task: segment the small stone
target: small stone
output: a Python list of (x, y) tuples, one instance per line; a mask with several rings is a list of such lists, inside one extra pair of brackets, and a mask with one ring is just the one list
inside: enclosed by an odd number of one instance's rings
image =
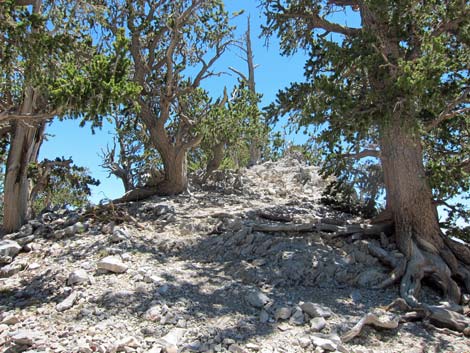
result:
[(323, 307), (318, 304), (310, 302), (307, 302), (300, 305), (300, 306), (303, 312), (307, 313), (310, 317), (322, 317), (327, 318), (331, 316), (332, 315), (332, 311), (328, 308), (327, 307)]
[(21, 271), (25, 268), (24, 264), (11, 263), (11, 264), (4, 266), (1, 268), (0, 269), (0, 278), (10, 277)]
[(75, 303), (78, 298), (78, 292), (74, 291), (64, 300), (60, 303), (56, 305), (56, 310), (60, 312), (70, 309)]
[(112, 235), (110, 237), (110, 241), (114, 243), (116, 243), (127, 240), (131, 237), (130, 236), (126, 229), (117, 228), (112, 231)]
[(301, 309), (300, 308), (296, 308), (293, 313), (289, 320), (289, 323), (293, 325), (297, 325), (299, 326), (304, 324), (304, 315)]
[(152, 306), (145, 312), (144, 317), (147, 320), (152, 321), (156, 321), (160, 319), (161, 315), (161, 310), (159, 306)]
[(187, 350), (195, 352), (199, 352), (201, 351), (202, 343), (198, 340), (196, 340), (190, 343), (185, 346), (185, 350)]
[(14, 315), (7, 315), (6, 317), (1, 320), (0, 324), (11, 325), (13, 325), (19, 323), (20, 321), (18, 317)]
[(139, 342), (135, 337), (129, 336), (130, 337), (126, 337), (117, 342), (118, 350), (121, 350), (127, 348), (125, 347), (136, 348), (140, 347), (140, 343)]
[(68, 285), (74, 285), (78, 284), (87, 283), (90, 281), (88, 273), (83, 269), (77, 269), (70, 273), (67, 282)]
[(170, 345), (174, 345), (177, 346), (180, 342), (186, 330), (179, 328), (175, 328), (171, 330), (164, 336), (161, 339)]
[(467, 337), (470, 337), (470, 326), (468, 327), (467, 327), (463, 330), (463, 334)]
[(16, 241), (10, 240), (1, 240), (0, 243), (0, 257), (10, 257), (12, 258), (16, 256), (22, 248)]
[(118, 257), (112, 256), (107, 256), (99, 261), (97, 265), (99, 270), (100, 269), (115, 273), (121, 273), (126, 272), (128, 268)]
[(336, 351), (338, 347), (338, 344), (337, 344), (331, 340), (313, 335), (311, 338), (313, 345), (322, 349), (326, 351)]
[(41, 332), (24, 329), (21, 329), (10, 334), (10, 337), (13, 342), (17, 344), (22, 345), (31, 346), (37, 341), (43, 338), (43, 334)]
[(277, 321), (280, 320), (286, 320), (290, 318), (292, 314), (292, 312), (291, 308), (285, 307), (283, 307), (276, 310), (274, 317)]
[(306, 336), (303, 336), (298, 339), (298, 340), (300, 347), (306, 349), (304, 348), (308, 348), (311, 344), (312, 343), (310, 338)]
[(247, 303), (256, 308), (261, 308), (269, 302), (269, 297), (257, 289), (256, 291), (250, 291), (245, 297)]
[(325, 319), (322, 317), (314, 317), (310, 322), (310, 327), (312, 331), (317, 332), (321, 331), (326, 325), (327, 324)]
[(252, 343), (247, 343), (246, 346), (246, 348), (254, 351), (259, 351), (261, 349), (260, 345)]
[(281, 323), (277, 325), (277, 327), (280, 331), (284, 331), (283, 332), (291, 329), (291, 326), (286, 322), (281, 322)]

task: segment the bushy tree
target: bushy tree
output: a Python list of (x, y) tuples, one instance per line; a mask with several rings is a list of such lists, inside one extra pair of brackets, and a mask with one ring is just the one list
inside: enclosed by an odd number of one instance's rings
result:
[(229, 96), (224, 90), (224, 96), (217, 101), (201, 122), (197, 129), (203, 138), (200, 148), (199, 158), (205, 161), (206, 177), (219, 168), (225, 158), (227, 166), (232, 166), (236, 167), (249, 164), (251, 154), (250, 147), (254, 139), (260, 142), (266, 141), (267, 133), (266, 125), (262, 123), (261, 113), (258, 108), (258, 104), (260, 96), (253, 92), (246, 82), (240, 80), (239, 84), (235, 86)]
[(92, 177), (86, 168), (74, 165), (72, 159), (57, 158), (53, 160), (46, 159), (37, 164), (30, 165), (29, 174), (34, 183), (30, 196), (30, 206), (32, 209), (32, 216), (34, 216), (46, 208), (52, 208), (56, 206), (77, 208), (82, 207), (88, 204), (91, 193), (90, 186), (97, 186), (101, 183)]
[(113, 145), (107, 147), (101, 151), (101, 157), (104, 162), (100, 165), (109, 172), (110, 176), (113, 175), (122, 181), (126, 193), (138, 187), (142, 187), (150, 185), (154, 185), (160, 174), (161, 160), (157, 151), (151, 146), (145, 129), (134, 113), (126, 109), (123, 109), (118, 112), (113, 114), (109, 119), (114, 125)]
[[(264, 34), (279, 36), (283, 52), (288, 55), (300, 49), (309, 53), (305, 68), (305, 82), (293, 84), (279, 94), (274, 114), (290, 113), (299, 124), (321, 126), (320, 139), (324, 147), (335, 159), (368, 157), (380, 163), (386, 195), (386, 216), (394, 223), (396, 244), (407, 260), (394, 274), (396, 279), (402, 278), (401, 293), (410, 305), (419, 305), (418, 295), (423, 277), (430, 277), (438, 283), (449, 300), (459, 303), (461, 292), (456, 280), (461, 283), (466, 291), (470, 291), (470, 249), (452, 240), (440, 230), (436, 205), (469, 188), (468, 160), (470, 144), (469, 136), (470, 120), (469, 114), (470, 6), (467, 1), (425, 1), (341, 0), (318, 1), (306, 0), (263, 0), (268, 20)], [(350, 16), (354, 10), (361, 23), (358, 28), (348, 27), (338, 14), (344, 11)]]
[(100, 17), (100, 10), (89, 2), (70, 3), (65, 1), (29, 0), (21, 1), (7, 0), (0, 3), (0, 133), (10, 135), (4, 190), (4, 227), (6, 231), (14, 231), (20, 227), (28, 216), (28, 198), (30, 193), (28, 175), (28, 166), (36, 161), (43, 138), (46, 120), (57, 117), (79, 117), (93, 121), (94, 126), (100, 126), (100, 115), (105, 114), (113, 103), (117, 104), (125, 97), (135, 92), (135, 87), (127, 81), (127, 71), (128, 63), (124, 57), (120, 55), (120, 50), (126, 45), (121, 36), (116, 36), (113, 47), (104, 45), (99, 47), (94, 44), (90, 31)]
[(133, 81), (142, 88), (138, 100), (138, 110), (136, 114), (145, 126), (150, 142), (159, 153), (163, 164), (164, 178), (155, 189), (128, 196), (137, 198), (156, 192), (163, 195), (175, 194), (184, 191), (187, 186), (187, 152), (201, 142), (202, 138), (195, 130), (204, 107), (199, 105), (200, 87), (201, 81), (216, 74), (211, 70), (213, 65), (225, 51), (231, 40), (232, 30), (228, 22), (229, 18), (221, 0), (177, 0), (175, 1), (104, 1), (108, 9), (108, 29), (115, 35), (123, 31), (130, 40), (129, 56), (132, 60), (133, 72)]

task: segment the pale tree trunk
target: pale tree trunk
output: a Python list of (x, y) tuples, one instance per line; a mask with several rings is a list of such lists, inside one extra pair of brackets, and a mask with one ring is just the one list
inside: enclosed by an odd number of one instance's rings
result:
[(424, 277), (428, 277), (440, 287), (449, 301), (457, 303), (460, 301), (460, 289), (452, 277), (458, 277), (470, 291), (470, 273), (466, 265), (470, 264), (470, 258), (464, 258), (468, 253), (468, 249), (460, 254), (456, 251), (457, 258), (449, 246), (459, 248), (450, 239), (446, 239), (439, 226), (437, 210), (434, 202), (431, 188), (428, 183), (423, 162), (423, 150), (418, 132), (412, 124), (397, 118), (382, 130), (381, 143), (381, 149), (384, 178), (387, 194), (387, 207), (392, 216), (395, 227), (395, 234), (397, 246), (407, 259), (407, 263), (401, 284), (401, 295), (411, 306), (419, 306), (418, 296), (421, 286), (421, 281)]
[[(248, 67), (248, 83), (250, 90), (253, 94), (256, 94), (255, 77), (255, 73), (254, 56), (252, 48), (251, 37), (251, 32), (250, 19), (248, 16), (248, 20), (246, 36), (247, 61)], [(260, 162), (261, 158), (261, 149), (260, 142), (258, 138), (254, 137), (250, 142), (249, 151), (250, 156), (248, 164), (249, 167), (256, 165)]]
[[(11, 142), (7, 162), (4, 190), (4, 222), (3, 227), (6, 232), (12, 232), (18, 230), (25, 222), (29, 215), (29, 203), (30, 181), (28, 178), (28, 168), (31, 163), (36, 162), (40, 147), (43, 139), (44, 125), (36, 126), (28, 125), (20, 120), (16, 125), (15, 130)], [(35, 98), (35, 94), (33, 88), (26, 88), (24, 100), (21, 110), (21, 114), (28, 114), (32, 113)]]

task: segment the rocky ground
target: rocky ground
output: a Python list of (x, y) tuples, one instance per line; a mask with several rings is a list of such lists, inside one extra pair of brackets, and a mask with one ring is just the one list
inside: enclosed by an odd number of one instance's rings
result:
[[(0, 243), (0, 351), (5, 352), (264, 352), (330, 352), (470, 352), (470, 339), (461, 334), (439, 329), (425, 322), (401, 320), (399, 313), (384, 310), (398, 295), (398, 285), (384, 290), (372, 288), (387, 277), (389, 271), (370, 253), (370, 246), (381, 247), (397, 258), (401, 256), (386, 236), (373, 234), (363, 227), (350, 225), (364, 222), (352, 216), (332, 211), (318, 203), (324, 184), (315, 169), (291, 158), (277, 163), (267, 163), (239, 173), (216, 173), (209, 185), (174, 198), (156, 198), (140, 202), (100, 207), (87, 210), (46, 212), (14, 234), (6, 235)], [(374, 313), (390, 327), (385, 329), (367, 325), (357, 337), (347, 340), (348, 332), (368, 313)], [(437, 301), (440, 295), (426, 287), (423, 294), (426, 301)]]

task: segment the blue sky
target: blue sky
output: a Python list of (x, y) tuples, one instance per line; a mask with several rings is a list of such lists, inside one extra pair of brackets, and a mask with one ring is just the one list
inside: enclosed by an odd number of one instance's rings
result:
[[(96, 203), (103, 198), (116, 198), (122, 195), (124, 191), (122, 184), (113, 175), (108, 179), (108, 174), (101, 166), (100, 151), (112, 142), (112, 126), (107, 123), (93, 135), (88, 125), (80, 129), (78, 120), (69, 120), (61, 121), (55, 120), (47, 129), (47, 133), (53, 135), (43, 145), (40, 152), (40, 158), (72, 157), (75, 164), (86, 167), (90, 170), (93, 176), (101, 181), (101, 185), (93, 187), (91, 200)], [(270, 40), (269, 47), (265, 47), (265, 39), (259, 37), (261, 31), (260, 27), (265, 21), (259, 8), (256, 7), (256, 0), (226, 0), (227, 11), (234, 12), (244, 9), (245, 13), (233, 20), (233, 25), (237, 26), (236, 36), (241, 37), (246, 30), (247, 16), (250, 15), (253, 47), (255, 58), (255, 63), (259, 65), (255, 72), (256, 78), (257, 90), (263, 94), (262, 106), (267, 105), (273, 101), (278, 90), (287, 86), (292, 82), (301, 81), (303, 77), (303, 66), (306, 58), (300, 53), (292, 57), (282, 57), (279, 53), (279, 48), (275, 39)], [(237, 76), (224, 75), (203, 82), (202, 86), (215, 96), (222, 95), (224, 85), (229, 89), (236, 83)], [(235, 47), (223, 56), (216, 65), (216, 69), (220, 71), (229, 71), (227, 67), (232, 66), (243, 72), (247, 72), (245, 62), (238, 57), (239, 51)]]

